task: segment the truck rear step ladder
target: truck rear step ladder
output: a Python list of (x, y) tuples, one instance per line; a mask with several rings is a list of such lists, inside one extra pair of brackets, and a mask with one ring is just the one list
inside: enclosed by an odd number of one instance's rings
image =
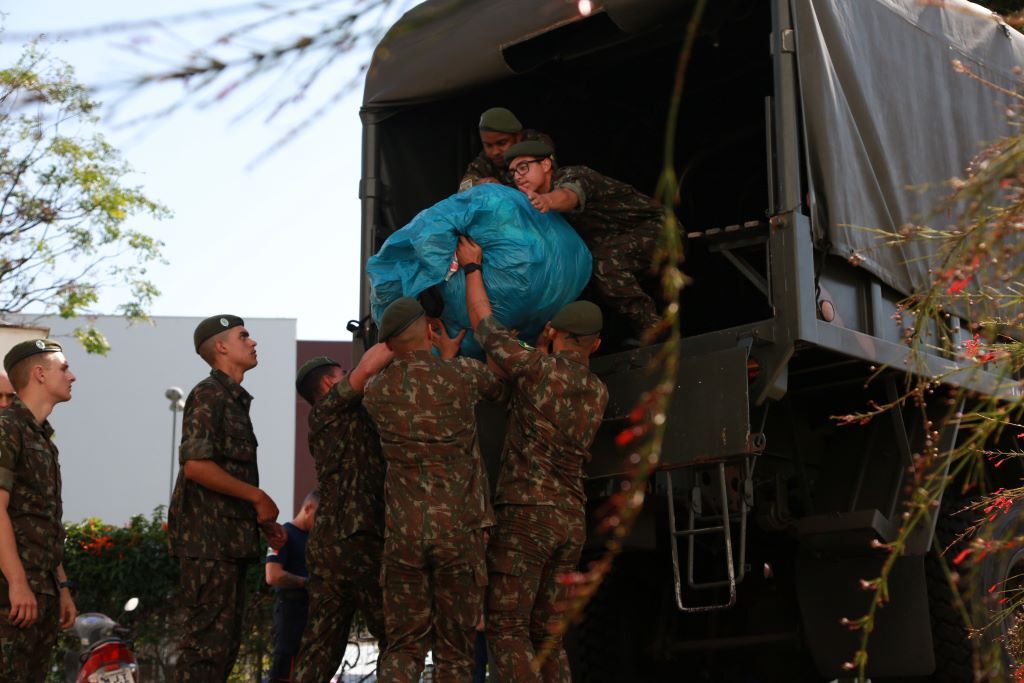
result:
[[(671, 470), (663, 470), (667, 485), (669, 530), (675, 594), (677, 609), (687, 613), (699, 613), (731, 608), (736, 603), (736, 585), (744, 579), (745, 572), (746, 537), (748, 511), (752, 505), (752, 463), (750, 458), (745, 458), (742, 466), (743, 474), (737, 497), (737, 513), (730, 512), (728, 485), (726, 474), (726, 463), (722, 461), (710, 466), (716, 471), (722, 510), (722, 514), (702, 515), (701, 489), (699, 483), (693, 486), (689, 500), (687, 528), (677, 529)], [(695, 537), (699, 534), (721, 534), (725, 546), (727, 579), (697, 582), (694, 578)], [(687, 538), (687, 557), (686, 576), (688, 588), (695, 590), (704, 590), (729, 586), (729, 602), (708, 605), (688, 606), (684, 604), (677, 539), (682, 536)], [(733, 544), (731, 527), (734, 520), (740, 523), (738, 556), (738, 566), (733, 563)], [(696, 526), (699, 521), (711, 522), (711, 526)]]

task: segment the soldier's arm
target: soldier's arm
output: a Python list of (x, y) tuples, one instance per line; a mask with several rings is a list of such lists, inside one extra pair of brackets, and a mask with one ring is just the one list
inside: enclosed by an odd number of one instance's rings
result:
[(580, 203), (578, 195), (570, 189), (562, 187), (558, 187), (547, 193), (538, 194), (536, 193), (528, 193), (527, 196), (534, 207), (542, 213), (553, 211), (564, 213), (573, 211), (578, 207)]
[[(472, 329), (476, 330), (480, 321), (493, 313), (486, 290), (481, 269), (466, 274), (466, 298), (468, 312)], [(459, 236), (456, 255), (463, 268), (470, 264), (482, 264), (483, 252), (479, 244), (467, 236)]]
[(261, 524), (273, 523), (277, 519), (279, 512), (278, 507), (266, 492), (259, 488), (246, 483), (229, 474), (217, 464), (209, 459), (191, 459), (184, 462), (183, 469), (184, 475), (189, 479), (211, 490), (247, 501), (256, 509), (257, 521)]
[(20, 628), (31, 626), (38, 619), (38, 610), (35, 596), (30, 587), (18, 551), (13, 526), (8, 511), (10, 491), (5, 488), (0, 488), (0, 568), (9, 586), (10, 609), (8, 618), (13, 625)]
[(368, 380), (378, 373), (392, 361), (394, 354), (385, 343), (378, 343), (365, 352), (357, 365), (346, 378), (350, 387), (357, 395), (362, 393)]
[[(74, 625), (75, 619), (77, 615), (77, 609), (70, 588), (66, 586), (61, 586), (59, 596), (59, 628), (66, 629)], [(63, 584), (68, 580), (62, 563), (57, 568), (58, 581)]]

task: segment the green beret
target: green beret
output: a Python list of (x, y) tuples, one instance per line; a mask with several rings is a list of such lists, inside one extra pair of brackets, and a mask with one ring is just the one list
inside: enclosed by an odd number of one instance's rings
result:
[(321, 356), (309, 360), (300, 367), (297, 373), (295, 382), (296, 390), (300, 389), (302, 383), (311, 372), (320, 368), (328, 366), (340, 367), (340, 363), (326, 356)]
[(548, 144), (540, 140), (524, 140), (511, 146), (505, 151), (503, 155), (507, 163), (518, 157), (527, 156), (538, 158), (552, 157), (554, 154), (554, 149)]
[(21, 342), (12, 347), (5, 356), (3, 363), (5, 371), (9, 373), (13, 367), (22, 361), (34, 355), (45, 353), (61, 352), (62, 348), (59, 343), (50, 339), (35, 339)]
[(222, 314), (207, 318), (200, 322), (197, 326), (194, 332), (194, 344), (197, 354), (202, 343), (208, 339), (219, 333), (237, 326), (244, 326), (244, 320), (237, 316), (226, 314)]
[(409, 297), (402, 297), (391, 303), (385, 310), (381, 317), (380, 324), (380, 341), (385, 341), (401, 333), (417, 320), (425, 314), (424, 310), (421, 305), (416, 299)]
[(575, 301), (562, 308), (551, 321), (551, 326), (556, 330), (564, 332), (574, 336), (586, 336), (599, 333), (603, 325), (603, 317), (600, 308), (594, 303), (587, 301)]
[(479, 129), (482, 130), (506, 133), (517, 133), (522, 131), (523, 127), (519, 120), (508, 108), (496, 107), (487, 110), (480, 116)]

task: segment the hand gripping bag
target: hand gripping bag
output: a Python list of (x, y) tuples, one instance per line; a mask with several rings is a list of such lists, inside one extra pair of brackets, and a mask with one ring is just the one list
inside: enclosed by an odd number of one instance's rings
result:
[[(470, 326), (465, 300), (465, 275), (461, 268), (445, 282), (460, 235), (467, 235), (479, 243), (484, 250), (483, 277), (494, 314), (505, 326), (518, 330), (521, 338), (532, 343), (556, 312), (579, 296), (591, 276), (592, 256), (581, 238), (557, 212), (541, 213), (532, 207), (523, 192), (490, 182), (456, 194), (419, 213), (409, 224), (392, 234), (366, 265), (371, 287), (371, 313), (377, 322), (387, 305), (401, 296), (416, 296), (436, 284), (445, 306), (441, 318), (451, 336)], [(469, 331), (462, 343), (462, 354), (481, 358), (483, 353)]]

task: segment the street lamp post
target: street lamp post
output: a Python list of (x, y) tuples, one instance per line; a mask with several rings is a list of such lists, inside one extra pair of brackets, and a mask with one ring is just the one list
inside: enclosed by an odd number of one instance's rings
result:
[(172, 430), (170, 466), (168, 506), (173, 495), (174, 481), (174, 467), (176, 452), (176, 443), (177, 413), (184, 409), (183, 392), (179, 387), (172, 386), (165, 391), (165, 396), (170, 402), (170, 409), (172, 413)]

